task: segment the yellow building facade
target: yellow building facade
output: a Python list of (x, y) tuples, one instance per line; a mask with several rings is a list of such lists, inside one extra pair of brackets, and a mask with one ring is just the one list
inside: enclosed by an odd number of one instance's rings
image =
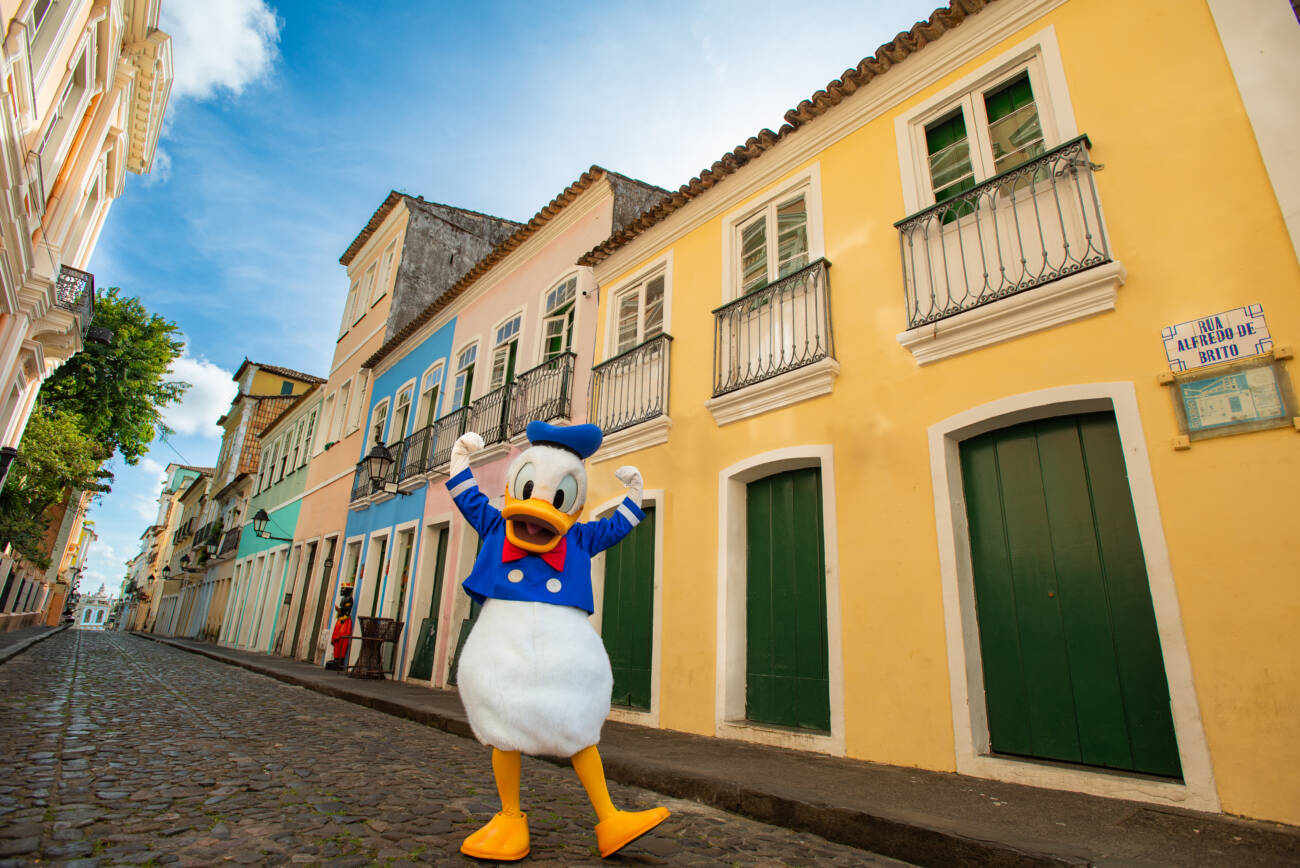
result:
[[(1300, 823), (1296, 706), (1300, 706), (1293, 516), (1288, 506), (1300, 484), (1292, 347), (1300, 336), (1300, 271), (1284, 204), (1295, 187), (1270, 159), (1216, 4), (1106, 0), (955, 2), (786, 114), (787, 126), (751, 139), (586, 257), (601, 288), (589, 419), (609, 432), (590, 469), (590, 511), (612, 510), (623, 494), (611, 471), (625, 462), (640, 467), (655, 516), (638, 566), (619, 554), (618, 573), (642, 571), (639, 661), (649, 693), (614, 716), (656, 726), (909, 766)], [(596, 571), (598, 617), (610, 621), (636, 583), (614, 590), (610, 553)]]

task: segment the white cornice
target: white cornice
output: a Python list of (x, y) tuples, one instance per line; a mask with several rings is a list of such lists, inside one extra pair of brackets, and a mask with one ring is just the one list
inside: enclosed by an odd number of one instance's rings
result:
[(705, 405), (719, 427), (734, 422), (830, 393), (841, 368), (834, 358), (825, 358), (811, 364), (715, 398), (706, 399)]
[[(739, 204), (759, 190), (776, 181), (869, 122), (876, 120), (915, 94), (989, 50), (1066, 0), (1003, 0), (982, 10), (929, 46), (878, 77), (835, 106), (693, 200), (616, 251), (593, 268), (600, 283), (617, 276)], [(903, 202), (898, 202), (899, 217), (903, 217)]]

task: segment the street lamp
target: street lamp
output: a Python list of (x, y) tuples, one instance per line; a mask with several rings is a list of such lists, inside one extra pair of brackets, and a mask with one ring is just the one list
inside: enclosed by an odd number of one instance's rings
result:
[(401, 492), (396, 483), (388, 481), (388, 474), (394, 463), (394, 457), (380, 439), (376, 438), (375, 444), (363, 460), (366, 465), (366, 471), (372, 486), (372, 491), (382, 491), (388, 494), (399, 494), (406, 495), (410, 492)]
[(264, 509), (259, 509), (252, 519), (253, 528), (256, 535), (264, 539), (288, 542), (292, 542), (293, 538), (278, 537), (270, 535), (266, 529), (270, 517)]

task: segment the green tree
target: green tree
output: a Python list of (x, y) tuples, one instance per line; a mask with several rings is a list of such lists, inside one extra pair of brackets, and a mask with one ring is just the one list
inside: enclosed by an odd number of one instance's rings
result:
[(99, 456), (100, 450), (94, 440), (82, 430), (79, 418), (74, 414), (38, 405), (31, 416), (21, 441), (19, 451), (0, 496), (0, 538), (10, 543), (19, 554), (40, 568), (48, 568), (49, 558), (45, 538), (49, 523), (48, 510), (73, 491), (107, 491), (111, 475), (102, 469), (103, 459)]
[(168, 369), (184, 348), (176, 324), (156, 314), (152, 314), (134, 297), (122, 297), (119, 288), (111, 287), (96, 298), (93, 325), (111, 330), (114, 336), (109, 344), (89, 343), (44, 382), (37, 404), (79, 417), (81, 430), (98, 446), (98, 458), (106, 461), (116, 450), (127, 464), (135, 465), (145, 453), (156, 435), (172, 433), (163, 422), (161, 412), (166, 405), (179, 401), (189, 384), (167, 379)]

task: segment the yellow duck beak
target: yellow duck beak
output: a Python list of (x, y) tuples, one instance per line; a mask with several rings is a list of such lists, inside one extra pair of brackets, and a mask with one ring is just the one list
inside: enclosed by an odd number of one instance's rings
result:
[(506, 536), (508, 541), (522, 550), (542, 554), (552, 551), (576, 521), (579, 515), (566, 515), (551, 504), (537, 498), (523, 500), (515, 499), (507, 489), (502, 515), (506, 522)]

